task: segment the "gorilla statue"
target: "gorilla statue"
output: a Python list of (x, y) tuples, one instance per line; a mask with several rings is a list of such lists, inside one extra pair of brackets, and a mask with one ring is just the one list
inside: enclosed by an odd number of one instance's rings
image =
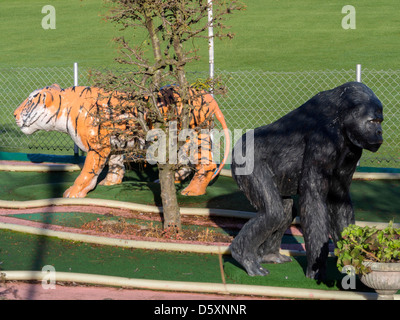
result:
[[(306, 277), (324, 280), (326, 277), (326, 267), (329, 237), (336, 243), (340, 238), (342, 230), (347, 226), (355, 222), (354, 213), (349, 192), (353, 174), (364, 148), (375, 153), (383, 142), (381, 124), (383, 120), (382, 104), (370, 88), (358, 82), (349, 82), (331, 90), (320, 92), (304, 104), (271, 124), (260, 127), (243, 135), (236, 144), (232, 152), (232, 174), (240, 189), (258, 211), (257, 215), (246, 223), (231, 244), (232, 255), (245, 269), (250, 276), (267, 275), (269, 271), (262, 267), (260, 263), (285, 263), (292, 259), (279, 253), (282, 236), (293, 220), (293, 196), (298, 198), (298, 209), (305, 241), (307, 260)], [(243, 170), (248, 163), (252, 163), (251, 170)]]

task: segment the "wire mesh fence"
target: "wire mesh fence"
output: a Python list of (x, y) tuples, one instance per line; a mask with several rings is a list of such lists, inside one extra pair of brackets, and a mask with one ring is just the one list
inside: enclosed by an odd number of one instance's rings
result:
[(32, 91), (52, 84), (57, 83), (62, 87), (68, 87), (73, 85), (73, 68), (64, 68), (60, 67), (46, 68), (9, 68), (0, 70), (0, 151), (18, 151), (36, 153), (63, 153), (71, 151), (74, 145), (72, 141), (67, 135), (56, 132), (39, 132), (28, 136), (21, 132), (15, 122), (13, 114), (14, 110), (27, 98)]
[[(226, 95), (215, 97), (225, 116), (228, 126), (231, 130), (238, 129), (246, 130), (270, 123), (302, 104), (320, 91), (331, 89), (346, 82), (356, 80), (356, 69), (348, 70), (305, 71), (293, 72), (239, 71), (236, 72), (217, 71), (216, 74), (229, 91)], [(30, 136), (24, 135), (16, 125), (13, 116), (13, 112), (18, 105), (25, 100), (33, 90), (57, 83), (62, 87), (69, 87), (73, 85), (74, 79), (73, 66), (69, 68), (60, 67), (48, 68), (9, 68), (0, 70), (0, 151), (13, 151), (35, 153), (73, 154), (74, 145), (71, 139), (66, 134), (51, 132), (38, 132)], [(385, 143), (377, 153), (365, 151), (360, 163), (363, 166), (400, 167), (399, 151), (400, 147), (400, 109), (397, 105), (400, 101), (400, 70), (390, 70), (382, 71), (363, 69), (362, 74), (362, 82), (369, 86), (383, 103), (385, 120), (383, 124)], [(79, 69), (79, 85), (91, 85), (90, 69)], [(198, 78), (207, 78), (207, 72), (188, 73), (188, 79), (193, 82)]]

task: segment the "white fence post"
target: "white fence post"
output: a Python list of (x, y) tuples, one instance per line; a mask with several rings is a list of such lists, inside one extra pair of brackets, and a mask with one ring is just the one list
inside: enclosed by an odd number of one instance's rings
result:
[[(357, 82), (361, 82), (361, 64), (357, 64), (356, 67), (356, 80)], [(360, 159), (357, 163), (357, 166), (360, 166)]]
[[(74, 86), (78, 86), (78, 64), (76, 61), (74, 64)], [(79, 154), (79, 148), (74, 142), (74, 156), (78, 156)]]
[[(208, 30), (208, 34), (209, 54), (209, 76), (212, 81), (214, 78), (214, 43), (213, 22), (213, 15), (212, 0), (208, 0), (208, 21), (209, 25)], [(213, 86), (211, 89), (211, 93), (213, 96)]]
[(357, 82), (361, 82), (361, 64), (357, 64), (356, 67), (356, 80)]

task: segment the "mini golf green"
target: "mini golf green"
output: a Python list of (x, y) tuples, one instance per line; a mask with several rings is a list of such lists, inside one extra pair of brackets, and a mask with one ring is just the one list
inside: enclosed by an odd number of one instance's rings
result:
[(0, 230), (0, 270), (29, 270), (40, 271), (44, 265), (53, 265), (56, 271), (108, 275), (144, 279), (208, 282), (221, 282), (221, 273), (219, 269), (219, 261), (217, 256), (209, 254), (177, 253), (106, 246), (62, 240), (56, 238), (39, 236), (4, 230)]
[[(340, 290), (343, 276), (336, 268), (334, 258), (328, 258), (329, 271), (327, 281), (320, 283), (305, 277), (304, 272), (306, 264), (306, 257), (294, 257), (292, 262), (281, 265), (265, 265), (270, 271), (270, 275), (263, 277), (249, 277), (241, 267), (229, 256), (223, 256), (222, 261), (224, 273), (224, 281), (221, 275), (219, 257), (215, 255), (130, 249), (76, 242), (3, 230), (0, 230), (0, 270), (33, 270), (40, 271), (44, 265), (53, 265), (57, 271), (111, 275), (131, 278), (198, 282), (246, 284), (331, 290)], [(73, 183), (79, 172), (10, 172), (2, 171), (0, 175), (0, 200), (31, 200), (61, 197), (65, 189)], [(357, 220), (387, 222), (392, 219), (399, 222), (400, 202), (398, 195), (400, 183), (396, 180), (353, 181), (351, 191)], [(99, 198), (133, 202), (160, 206), (159, 185), (153, 182), (157, 177), (156, 169), (150, 167), (145, 170), (129, 170), (122, 185), (108, 187), (100, 186), (88, 194), (88, 198)], [(199, 197), (185, 197), (178, 194), (178, 201), (182, 207), (209, 208), (218, 208), (248, 211), (255, 211), (245, 197), (238, 189), (232, 178), (220, 176), (207, 190), (207, 194)], [(22, 219), (68, 226), (78, 226), (87, 221), (98, 219), (98, 215), (92, 213), (70, 212), (19, 214), (13, 216)], [(283, 243), (299, 243), (303, 241), (301, 237), (285, 236)], [(369, 291), (361, 283), (357, 282), (356, 291)], [(188, 183), (176, 186), (178, 192)]]
[[(219, 259), (218, 255), (157, 251), (104, 246), (45, 237), (4, 230), (0, 230), (0, 270), (8, 271), (29, 270), (40, 271), (44, 265), (52, 265), (56, 271), (118, 276), (132, 278), (177, 281), (199, 282), (245, 284), (327, 290), (340, 290), (343, 275), (338, 272), (333, 258), (329, 258), (329, 272), (327, 282), (319, 283), (304, 276), (304, 271), (306, 264), (305, 257), (294, 257), (292, 262), (281, 265), (263, 265), (272, 272), (267, 277), (249, 277), (241, 267), (229, 256), (223, 256), (222, 260), (224, 272), (224, 281), (221, 276)], [(357, 291), (368, 291), (360, 282), (356, 284)]]
[[(63, 192), (72, 185), (79, 172), (18, 172), (0, 171), (0, 200), (33, 200), (62, 197)], [(351, 194), (355, 210), (356, 220), (379, 222), (387, 222), (391, 220), (400, 221), (400, 180), (376, 180), (360, 181), (354, 180), (351, 187)], [(157, 171), (153, 168), (145, 170), (128, 170), (122, 184), (114, 186), (98, 186), (86, 196), (90, 198), (97, 198), (124, 201), (152, 205), (161, 206), (160, 189), (159, 184), (154, 182), (157, 177)], [(218, 208), (245, 211), (255, 211), (231, 177), (220, 176), (213, 184), (208, 187), (206, 195), (195, 197), (180, 196), (179, 192), (188, 184), (176, 184), (179, 204), (183, 207), (208, 208)]]

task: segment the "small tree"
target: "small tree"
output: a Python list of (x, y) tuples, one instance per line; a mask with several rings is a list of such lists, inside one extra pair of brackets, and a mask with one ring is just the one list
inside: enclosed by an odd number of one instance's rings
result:
[[(123, 33), (131, 38), (127, 40), (126, 36), (116, 38), (121, 56), (115, 59), (121, 64), (133, 67), (129, 71), (117, 73), (110, 72), (96, 74), (96, 84), (127, 102), (108, 106), (109, 110), (99, 119), (104, 125), (108, 124), (113, 130), (112, 136), (117, 134), (121, 139), (125, 134), (127, 139), (132, 139), (133, 135), (140, 140), (144, 141), (149, 132), (149, 121), (152, 127), (163, 131), (166, 141), (178, 142), (173, 139), (169, 140), (171, 129), (183, 130), (188, 128), (190, 121), (191, 107), (189, 103), (190, 95), (190, 86), (186, 77), (185, 66), (192, 61), (198, 58), (194, 40), (198, 38), (208, 38), (206, 32), (209, 26), (207, 18), (210, 6), (207, 0), (105, 0), (109, 5), (109, 14), (106, 19), (120, 26)], [(168, 147), (164, 162), (158, 162), (159, 176), (164, 217), (164, 228), (172, 228), (179, 230), (181, 226), (179, 208), (176, 195), (174, 172), (179, 169), (180, 165), (168, 160), (177, 155), (168, 154), (170, 150), (179, 150), (180, 145)], [(219, 38), (227, 37), (232, 38), (232, 34), (226, 31), (223, 22), (226, 15), (234, 11), (243, 9), (243, 5), (237, 1), (231, 0), (213, 0), (213, 18), (211, 22), (216, 29), (215, 36)], [(171, 110), (166, 113), (161, 113), (157, 103), (161, 86), (174, 83), (174, 88), (180, 97), (182, 112), (175, 114), (176, 106), (171, 106)], [(148, 35), (145, 40), (135, 44), (134, 32), (143, 32)], [(133, 150), (123, 150), (131, 154), (138, 155), (144, 152), (138, 143)], [(125, 124), (130, 115), (130, 121), (137, 121), (135, 132)], [(135, 111), (128, 108), (135, 104)], [(109, 114), (115, 115), (110, 122)]]

